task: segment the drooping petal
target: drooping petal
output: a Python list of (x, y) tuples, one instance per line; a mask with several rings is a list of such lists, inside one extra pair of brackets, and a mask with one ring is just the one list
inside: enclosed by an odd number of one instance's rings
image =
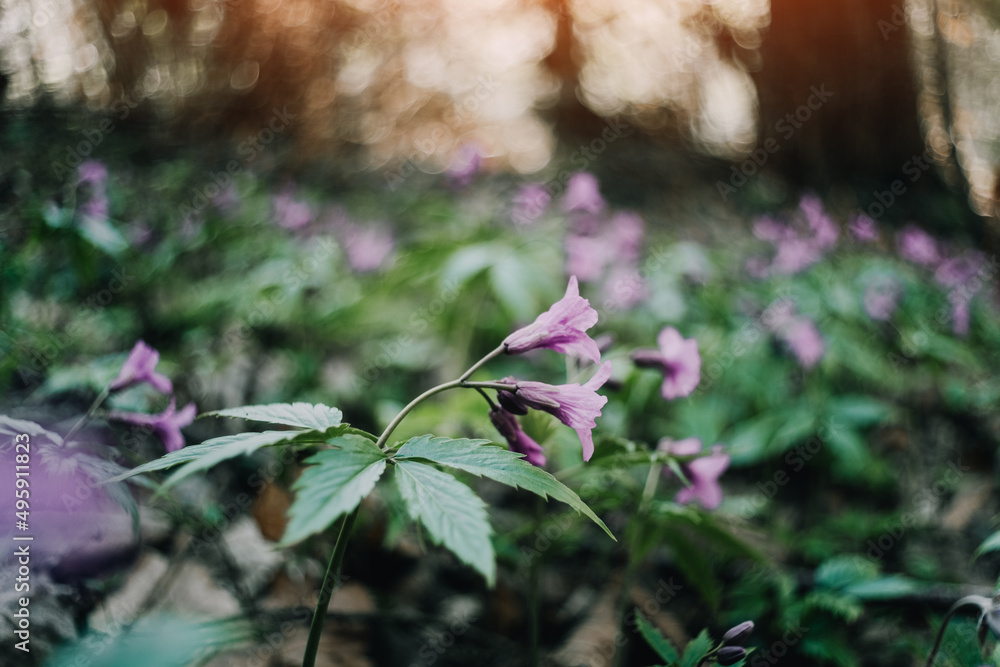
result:
[(597, 322), (598, 314), (590, 305), (588, 300), (580, 297), (576, 276), (571, 276), (565, 296), (547, 311), (539, 315), (533, 323), (514, 332), (502, 342), (508, 354), (518, 354), (534, 349), (549, 349), (562, 353), (571, 354), (597, 362), (600, 360), (600, 352), (595, 342), (585, 332)]
[(180, 429), (191, 424), (196, 416), (196, 407), (194, 403), (187, 404), (180, 412), (176, 411), (175, 399), (171, 398), (170, 403), (164, 412), (158, 415), (151, 415), (140, 413), (113, 411), (109, 413), (109, 418), (139, 425), (151, 427), (156, 434), (162, 441), (167, 452), (172, 452), (182, 448), (185, 443)]
[(523, 432), (515, 416), (503, 408), (491, 408), (489, 415), (491, 421), (496, 429), (507, 440), (510, 450), (525, 455), (525, 459), (530, 463), (538, 467), (543, 467), (547, 461), (544, 452), (539, 444)]
[(638, 367), (655, 367), (665, 374), (660, 393), (666, 401), (690, 395), (700, 382), (700, 374), (701, 360), (696, 339), (685, 339), (674, 327), (665, 327), (658, 336), (658, 350), (635, 350), (630, 357)]
[(678, 503), (685, 504), (697, 501), (703, 508), (711, 510), (716, 508), (721, 504), (723, 496), (721, 487), (718, 482), (718, 478), (728, 468), (730, 461), (730, 456), (724, 453), (721, 447), (716, 446), (710, 455), (693, 460), (687, 464), (687, 471), (692, 485), (680, 490), (675, 499)]

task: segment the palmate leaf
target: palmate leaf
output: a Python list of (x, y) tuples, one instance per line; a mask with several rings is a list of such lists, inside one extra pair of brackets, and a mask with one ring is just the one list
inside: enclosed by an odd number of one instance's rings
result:
[(321, 404), (311, 404), (303, 402), (245, 406), (221, 410), (207, 413), (202, 416), (213, 416), (239, 418), (255, 421), (286, 425), (315, 430), (324, 430), (341, 424), (343, 415), (339, 409)]
[(411, 517), (423, 524), (434, 542), (449, 549), (461, 560), (482, 574), (491, 588), (495, 582), (495, 560), (493, 547), (490, 539), (491, 529), (484, 503), (473, 491), (450, 475), (424, 464), (408, 460), (399, 460), (396, 466), (396, 481)]
[(208, 469), (225, 460), (252, 453), (263, 447), (294, 442), (325, 442), (328, 438), (338, 435), (347, 428), (344, 424), (324, 431), (277, 431), (249, 432), (219, 437), (169, 453), (159, 458), (141, 465), (123, 474), (111, 478), (104, 483), (117, 482), (137, 475), (185, 464), (167, 479), (162, 488), (166, 490), (197, 471)]
[(500, 447), (490, 445), (488, 440), (455, 439), (425, 435), (410, 439), (401, 446), (394, 456), (397, 461), (416, 460), (428, 460), (446, 466), (462, 470), (478, 476), (485, 476), (498, 482), (517, 488), (523, 488), (546, 499), (550, 497), (563, 502), (590, 518), (615, 540), (613, 535), (603, 522), (578, 495), (547, 472), (526, 462), (521, 455)]
[(702, 663), (704, 657), (712, 648), (712, 642), (708, 635), (707, 630), (702, 630), (697, 637), (691, 640), (685, 648), (684, 653), (680, 661), (680, 667), (696, 667)]
[(337, 449), (322, 450), (304, 461), (309, 465), (295, 483), (296, 498), (289, 510), (289, 521), (280, 546), (287, 546), (325, 529), (339, 517), (353, 510), (372, 489), (384, 471), (387, 460), (385, 454), (368, 439), (357, 434), (345, 434), (328, 441)]

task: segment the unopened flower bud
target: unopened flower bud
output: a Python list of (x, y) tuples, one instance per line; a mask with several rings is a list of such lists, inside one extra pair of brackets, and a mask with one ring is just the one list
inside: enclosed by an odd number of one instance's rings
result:
[(732, 628), (725, 633), (722, 640), (724, 646), (743, 646), (746, 641), (749, 637), (754, 629), (754, 625), (753, 621), (745, 621)]
[(735, 664), (744, 658), (747, 654), (746, 649), (740, 646), (725, 646), (719, 650), (716, 656), (716, 662), (720, 665), (726, 666)]

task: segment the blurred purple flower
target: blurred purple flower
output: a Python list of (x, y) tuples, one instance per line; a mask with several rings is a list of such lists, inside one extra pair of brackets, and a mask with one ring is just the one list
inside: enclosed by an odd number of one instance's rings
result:
[(565, 243), (567, 258), (566, 270), (568, 274), (576, 276), (584, 282), (591, 282), (599, 279), (608, 263), (609, 259), (609, 249), (605, 239), (598, 236), (586, 236), (571, 234), (566, 239)]
[(374, 226), (364, 226), (352, 223), (346, 223), (342, 228), (341, 236), (348, 262), (352, 269), (359, 273), (369, 272), (381, 268), (394, 250), (394, 240), (391, 233), (385, 228)]
[(641, 303), (647, 296), (644, 279), (638, 269), (625, 265), (616, 265), (609, 274), (603, 286), (603, 302), (606, 310), (627, 310)]
[(889, 320), (897, 308), (899, 300), (902, 294), (902, 286), (899, 281), (891, 278), (886, 278), (871, 282), (866, 289), (863, 302), (866, 313), (874, 320), (885, 321)]
[(777, 220), (770, 216), (761, 216), (754, 221), (753, 228), (753, 235), (758, 239), (774, 243), (786, 239), (796, 237), (795, 231), (788, 225)]
[(813, 234), (812, 242), (816, 249), (820, 251), (828, 250), (834, 246), (839, 235), (839, 229), (830, 217), (824, 211), (821, 200), (814, 195), (803, 195), (800, 200), (800, 210), (803, 214)]
[(515, 415), (501, 407), (493, 407), (489, 413), (490, 420), (499, 433), (507, 440), (510, 450), (519, 453), (524, 454), (527, 461), (537, 467), (543, 467), (547, 461), (544, 452), (540, 445), (524, 433)]
[(517, 354), (536, 349), (548, 349), (589, 359), (595, 362), (600, 362), (600, 352), (595, 342), (584, 332), (598, 322), (598, 314), (590, 305), (588, 300), (580, 297), (578, 284), (576, 276), (571, 276), (564, 296), (547, 311), (538, 316), (533, 323), (510, 334), (502, 343), (507, 354)]
[(620, 262), (632, 263), (638, 261), (640, 257), (645, 234), (645, 226), (642, 217), (636, 213), (629, 211), (623, 211), (615, 214), (610, 221), (610, 232), (614, 238), (617, 249), (616, 260)]
[(961, 337), (967, 337), (970, 325), (970, 318), (969, 299), (957, 294), (951, 299), (952, 311), (951, 309), (952, 326), (952, 330), (954, 334)]
[(165, 394), (171, 393), (173, 388), (171, 380), (163, 374), (155, 372), (155, 368), (158, 363), (160, 355), (157, 351), (146, 344), (143, 340), (138, 340), (134, 346), (116, 378), (111, 383), (110, 390), (114, 391), (126, 388), (142, 382), (148, 382), (158, 391)]
[(691, 456), (695, 456), (701, 452), (702, 448), (702, 443), (700, 439), (695, 437), (691, 437), (677, 441), (667, 438), (661, 439), (657, 446), (657, 450), (668, 454), (672, 456), (684, 457)]
[(544, 184), (535, 183), (521, 185), (514, 197), (512, 203), (512, 219), (515, 224), (524, 225), (534, 222), (547, 212), (551, 199), (551, 195)]
[(446, 177), (452, 186), (458, 188), (464, 188), (471, 184), (473, 180), (480, 170), (482, 163), (482, 150), (478, 143), (473, 142), (462, 145), (446, 171)]
[(294, 199), (295, 190), (294, 186), (289, 185), (280, 193), (272, 197), (273, 213), (275, 222), (283, 228), (294, 230), (306, 226), (313, 218), (313, 213), (308, 203)]
[(88, 160), (81, 163), (77, 168), (77, 185), (88, 184), (93, 187), (103, 187), (106, 183), (108, 179), (108, 171), (106, 166), (101, 162), (94, 160)]
[(562, 201), (562, 207), (568, 213), (581, 212), (596, 214), (603, 210), (605, 203), (600, 193), (598, 180), (594, 175), (587, 172), (579, 172), (569, 178)]
[(790, 238), (779, 241), (777, 245), (777, 251), (770, 268), (771, 274), (786, 275), (792, 275), (797, 273), (820, 260), (821, 254), (819, 246), (811, 239)]
[[(730, 464), (730, 456), (725, 454), (721, 445), (716, 445), (712, 449), (710, 454), (689, 461), (682, 467), (691, 484), (681, 489), (675, 496), (675, 501), (681, 504), (696, 502), (709, 511), (715, 509), (722, 503), (723, 495), (718, 479)], [(680, 443), (696, 440), (700, 452), (700, 439), (688, 439)]]
[(874, 219), (863, 213), (855, 215), (851, 218), (848, 225), (849, 233), (856, 241), (863, 242), (875, 242), (878, 238), (878, 232), (877, 225)]
[(700, 382), (700, 374), (701, 360), (696, 339), (684, 339), (678, 331), (672, 327), (665, 327), (658, 336), (658, 350), (635, 350), (631, 357), (636, 366), (644, 368), (656, 368), (664, 373), (664, 379), (661, 389), (661, 394), (666, 401), (690, 395)]
[(825, 351), (825, 345), (822, 337), (814, 322), (802, 316), (794, 319), (779, 331), (779, 336), (783, 339), (799, 362), (805, 368), (810, 368), (820, 361)]
[(902, 257), (915, 263), (927, 266), (933, 266), (939, 262), (941, 258), (937, 242), (927, 233), (914, 225), (909, 225), (902, 230), (897, 238), (898, 251)]
[(575, 429), (581, 442), (584, 462), (592, 457), (594, 450), (592, 429), (596, 427), (596, 418), (601, 415), (601, 409), (607, 402), (607, 398), (595, 392), (609, 379), (612, 369), (610, 362), (604, 362), (592, 378), (582, 385), (576, 384), (552, 385), (531, 381), (516, 382), (516, 389), (513, 393), (502, 389), (497, 395), (502, 395), (501, 402), (509, 411), (522, 414), (529, 409), (542, 410), (557, 417), (562, 423)]
[(180, 429), (191, 424), (196, 416), (196, 407), (194, 403), (189, 403), (178, 413), (175, 408), (175, 399), (171, 398), (170, 403), (166, 410), (159, 415), (114, 411), (109, 412), (109, 418), (139, 425), (151, 427), (163, 443), (167, 452), (176, 451), (184, 447), (185, 443)]
[(968, 282), (979, 273), (986, 261), (985, 255), (979, 251), (969, 250), (961, 255), (942, 261), (935, 272), (935, 279), (941, 284), (947, 287), (957, 287)]

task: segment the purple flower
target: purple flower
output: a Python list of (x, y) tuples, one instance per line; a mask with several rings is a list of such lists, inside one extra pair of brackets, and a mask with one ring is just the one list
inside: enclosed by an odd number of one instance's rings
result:
[(362, 273), (373, 271), (381, 267), (389, 257), (394, 249), (394, 240), (390, 232), (383, 228), (372, 226), (366, 227), (349, 223), (343, 227), (342, 235), (344, 248), (346, 252), (348, 263), (355, 272)]
[(756, 238), (773, 243), (786, 239), (796, 237), (795, 231), (788, 225), (777, 220), (770, 216), (763, 216), (756, 219), (753, 225), (753, 233)]
[(969, 299), (965, 298), (961, 295), (956, 294), (951, 300), (952, 306), (951, 314), (952, 320), (952, 330), (955, 335), (963, 337), (967, 336), (969, 331), (970, 321)]
[(611, 232), (617, 247), (616, 259), (621, 262), (629, 263), (639, 261), (645, 233), (645, 225), (641, 216), (633, 212), (624, 211), (615, 214), (610, 221)]
[(540, 382), (526, 381), (516, 382), (516, 389), (513, 393), (508, 391), (498, 391), (498, 397), (505, 408), (512, 412), (522, 414), (530, 408), (544, 411), (557, 417), (562, 423), (575, 429), (581, 441), (584, 462), (592, 457), (594, 450), (592, 430), (596, 425), (596, 418), (601, 415), (601, 409), (608, 399), (595, 393), (609, 378), (612, 370), (610, 362), (604, 362), (593, 377), (583, 385), (576, 384), (550, 385)]
[(776, 247), (777, 251), (770, 268), (771, 273), (781, 275), (793, 275), (815, 263), (821, 258), (820, 248), (812, 239), (790, 238), (779, 241)]
[(545, 185), (538, 183), (521, 185), (513, 199), (511, 216), (514, 223), (520, 225), (530, 224), (540, 218), (548, 209), (551, 199), (551, 195)]
[(194, 403), (189, 403), (178, 413), (175, 408), (175, 399), (171, 398), (170, 403), (166, 410), (158, 415), (113, 411), (109, 413), (109, 418), (145, 426), (150, 426), (163, 443), (167, 452), (171, 452), (181, 449), (185, 444), (183, 436), (180, 429), (192, 423), (196, 414), (196, 407)]
[(668, 454), (672, 456), (682, 457), (687, 456), (695, 456), (701, 452), (702, 448), (702, 443), (700, 439), (695, 437), (691, 437), (682, 440), (676, 441), (669, 438), (664, 438), (658, 443), (657, 450)]
[(576, 276), (571, 276), (564, 297), (553, 305), (548, 311), (539, 315), (533, 323), (514, 332), (502, 342), (507, 354), (517, 354), (536, 349), (550, 349), (561, 353), (570, 354), (600, 362), (600, 353), (596, 343), (584, 332), (598, 322), (598, 314), (590, 305), (589, 301), (579, 296), (579, 289)]
[(727, 646), (740, 646), (744, 645), (752, 633), (755, 626), (754, 621), (744, 621), (728, 630), (723, 636), (722, 643)]
[(148, 382), (158, 391), (165, 394), (172, 393), (172, 383), (170, 379), (162, 374), (155, 372), (155, 368), (159, 360), (159, 353), (139, 339), (134, 346), (116, 378), (111, 383), (110, 390), (114, 391), (126, 388), (142, 382)]
[(715, 657), (717, 664), (724, 666), (728, 666), (735, 665), (746, 657), (747, 653), (746, 649), (741, 646), (725, 646), (720, 648)]
[(585, 236), (572, 234), (565, 239), (567, 258), (566, 270), (569, 275), (577, 276), (585, 282), (591, 282), (599, 279), (609, 261), (609, 249), (605, 239), (593, 236)]
[(482, 151), (479, 145), (475, 143), (469, 143), (463, 145), (446, 171), (446, 176), (453, 187), (462, 188), (467, 187), (472, 181), (481, 168), (482, 160)]
[(852, 217), (848, 224), (849, 233), (856, 241), (863, 242), (875, 242), (878, 238), (878, 232), (875, 220), (862, 212)]
[(782, 328), (779, 334), (802, 366), (808, 369), (815, 365), (824, 356), (825, 346), (822, 336), (814, 323), (809, 319), (802, 317), (798, 317)]
[(696, 339), (684, 339), (678, 331), (671, 327), (666, 327), (660, 332), (657, 341), (660, 350), (637, 350), (632, 353), (631, 357), (636, 366), (656, 368), (664, 372), (664, 379), (660, 393), (666, 401), (689, 395), (696, 388), (700, 381), (701, 360)]
[(985, 262), (985, 256), (979, 251), (967, 251), (962, 254), (944, 261), (940, 264), (935, 272), (935, 279), (941, 284), (947, 287), (956, 287), (968, 282), (979, 273)]
[(645, 283), (638, 269), (625, 265), (617, 265), (610, 272), (604, 284), (602, 293), (604, 298), (603, 302), (605, 309), (609, 311), (617, 309), (626, 310), (642, 302), (646, 295)]
[(519, 453), (524, 454), (527, 461), (537, 467), (543, 467), (547, 461), (544, 452), (540, 445), (524, 433), (515, 415), (511, 413), (502, 407), (493, 407), (489, 413), (490, 419), (496, 429), (507, 440), (510, 450)]
[(108, 179), (108, 171), (106, 166), (101, 162), (94, 160), (88, 160), (81, 163), (77, 168), (77, 185), (88, 184), (94, 187), (103, 187), (106, 183)]
[(272, 199), (274, 214), (274, 220), (282, 227), (289, 229), (300, 229), (313, 220), (313, 213), (307, 202), (294, 199), (295, 188), (290, 185)]
[(715, 445), (709, 455), (694, 459), (683, 466), (691, 485), (680, 490), (674, 500), (681, 504), (696, 502), (708, 510), (713, 510), (721, 504), (723, 496), (718, 480), (722, 473), (728, 468), (730, 461), (730, 456), (724, 453), (721, 445)]
[(800, 198), (800, 210), (803, 214), (813, 234), (812, 242), (818, 251), (828, 250), (834, 246), (839, 235), (838, 227), (823, 209), (821, 200), (814, 195), (806, 195)]
[(568, 213), (581, 212), (596, 214), (603, 210), (605, 203), (600, 194), (598, 180), (594, 175), (587, 172), (580, 172), (570, 177), (567, 183), (566, 190), (563, 196), (562, 207)]
[(866, 289), (864, 296), (864, 309), (873, 320), (888, 321), (895, 311), (902, 293), (902, 287), (897, 280), (889, 278), (872, 282)]
[(913, 225), (909, 225), (901, 231), (897, 239), (899, 253), (902, 257), (915, 263), (927, 266), (933, 266), (939, 262), (941, 258), (937, 242), (928, 234), (921, 229)]

